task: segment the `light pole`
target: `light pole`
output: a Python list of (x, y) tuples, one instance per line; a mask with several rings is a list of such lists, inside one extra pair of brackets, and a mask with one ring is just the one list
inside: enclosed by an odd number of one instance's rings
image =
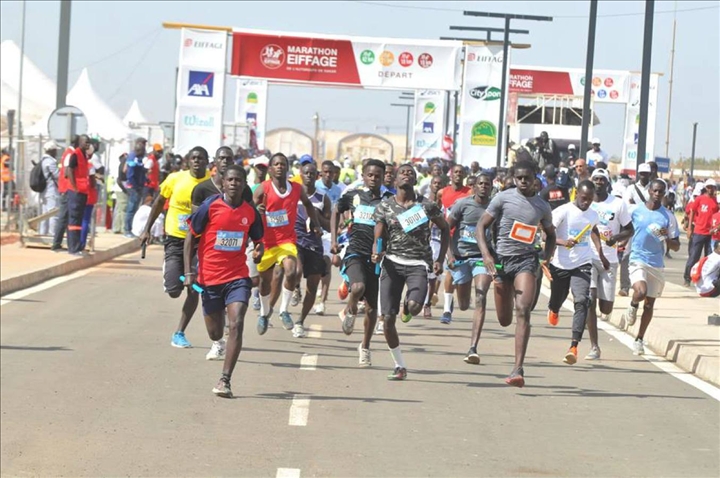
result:
[(319, 135), (319, 119), (320, 121), (319, 113), (316, 112), (313, 116), (314, 126), (314, 138), (312, 155), (316, 162), (318, 161), (318, 157), (317, 157), (319, 149), (318, 147)]
[(590, 109), (591, 97), (592, 75), (594, 59), (594, 51), (598, 0), (591, 0), (590, 7), (590, 11), (586, 60), (586, 64), (584, 80), (583, 107), (582, 113), (581, 140), (579, 158), (586, 158), (589, 127), (592, 117)]
[(693, 137), (692, 142), (691, 159), (691, 163), (690, 176), (694, 178), (694, 168), (695, 156), (696, 136), (698, 123), (694, 121), (693, 126)]
[(66, 105), (66, 99), (68, 87), (69, 51), (70, 41), (71, 5), (71, 0), (61, 0), (60, 19), (58, 53), (57, 79), (56, 100), (56, 109)]
[(645, 0), (645, 18), (643, 48), (640, 101), (640, 119), (638, 136), (637, 157), (636, 169), (646, 161), (646, 151), (649, 104), (649, 98), (651, 66), (652, 46), (654, 11), (654, 0)]
[[(391, 103), (391, 106), (400, 107), (406, 108), (406, 117), (405, 150), (405, 159), (407, 160), (410, 155), (410, 115), (410, 111), (414, 106), (414, 104), (400, 103)], [(399, 99), (404, 100), (414, 100), (414, 96), (408, 96), (413, 93), (407, 92), (403, 92), (399, 98)]]

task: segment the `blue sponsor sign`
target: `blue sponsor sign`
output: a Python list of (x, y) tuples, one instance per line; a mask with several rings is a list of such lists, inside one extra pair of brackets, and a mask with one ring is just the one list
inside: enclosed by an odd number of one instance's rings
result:
[(663, 173), (669, 173), (670, 171), (670, 159), (668, 158), (659, 157), (655, 157), (655, 161), (658, 167), (658, 172)]
[(196, 71), (189, 71), (189, 83), (188, 96), (201, 97), (213, 97), (214, 73), (212, 72)]
[(423, 122), (423, 133), (434, 133), (434, 123), (432, 122)]

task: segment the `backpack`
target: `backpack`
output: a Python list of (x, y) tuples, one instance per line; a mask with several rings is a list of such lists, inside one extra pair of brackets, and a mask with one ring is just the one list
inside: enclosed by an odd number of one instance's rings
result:
[(703, 256), (697, 263), (692, 266), (690, 273), (691, 282), (696, 285), (700, 280), (702, 276), (702, 269), (705, 263), (709, 256)]
[(42, 164), (42, 160), (36, 163), (33, 160), (33, 167), (30, 173), (29, 178), (29, 185), (32, 191), (40, 193), (44, 192), (47, 187), (47, 179), (43, 171)]

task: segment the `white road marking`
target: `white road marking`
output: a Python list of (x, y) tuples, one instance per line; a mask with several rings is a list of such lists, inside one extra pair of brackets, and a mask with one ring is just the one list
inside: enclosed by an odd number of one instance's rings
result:
[(316, 370), (318, 359), (318, 355), (314, 354), (312, 355), (308, 354), (304, 354), (301, 358), (300, 365), (300, 370)]
[(306, 426), (308, 420), (310, 400), (306, 395), (294, 395), (290, 409), (289, 418), (289, 426)]
[(2, 300), (0, 300), (0, 307), (16, 300), (18, 300), (33, 294), (38, 293), (66, 282), (79, 278), (92, 272), (94, 268), (90, 268), (81, 270), (66, 276), (59, 277), (43, 282), (39, 284), (4, 296)]
[(309, 328), (307, 335), (308, 338), (320, 338), (322, 337), (322, 333), (323, 327), (320, 325), (310, 325)]
[[(672, 362), (661, 356), (655, 354), (647, 347), (645, 353), (641, 357), (654, 365), (661, 370), (708, 395), (715, 400), (720, 401), (720, 389), (709, 383), (682, 369)], [(627, 347), (632, 350), (632, 346), (635, 338), (626, 332), (619, 329), (609, 323), (598, 320), (598, 329), (602, 330)], [(567, 299), (563, 304), (564, 308), (574, 313), (574, 305)], [(550, 297), (550, 289), (542, 285), (541, 291), (545, 296)]]
[(300, 469), (290, 468), (278, 468), (276, 476), (276, 478), (300, 478), (300, 474), (301, 470)]

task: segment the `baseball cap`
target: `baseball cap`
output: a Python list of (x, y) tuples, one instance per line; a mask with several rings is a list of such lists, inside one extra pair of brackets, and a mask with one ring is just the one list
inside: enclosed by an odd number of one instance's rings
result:
[(608, 172), (604, 169), (600, 168), (596, 168), (593, 172), (590, 179), (600, 176), (604, 177), (607, 181), (610, 181), (610, 177)]
[(250, 165), (254, 167), (259, 166), (269, 167), (269, 159), (266, 155), (262, 155), (255, 158), (250, 161)]
[(705, 187), (711, 186), (712, 187), (717, 187), (716, 181), (714, 179), (710, 178), (705, 181)]
[(162, 145), (158, 143), (154, 143), (153, 146), (153, 151), (162, 151), (163, 149)]
[(545, 177), (554, 177), (557, 175), (557, 171), (554, 165), (550, 164), (544, 168), (544, 173)]
[(311, 155), (306, 154), (302, 156), (301, 157), (299, 161), (301, 166), (302, 165), (314, 162), (314, 160)]
[(57, 150), (61, 149), (59, 145), (54, 141), (47, 141), (43, 146), (43, 151), (46, 152), (53, 150)]
[(601, 144), (601, 142), (599, 138), (595, 137), (596, 138), (592, 138), (591, 143), (591, 144), (595, 145), (593, 144)]
[(651, 168), (649, 164), (647, 163), (642, 163), (638, 168), (638, 173), (651, 173)]
[(342, 166), (340, 162), (336, 160), (334, 162), (333, 160), (333, 165), (338, 168), (342, 169)]
[(656, 163), (655, 159), (654, 158), (650, 158), (645, 161), (647, 163)]
[(693, 191), (693, 196), (698, 196), (702, 194), (702, 190), (704, 189), (705, 185), (704, 183), (700, 182), (697, 182)]
[(566, 148), (569, 150), (575, 150), (576, 148), (577, 147), (573, 144), (571, 144)]

